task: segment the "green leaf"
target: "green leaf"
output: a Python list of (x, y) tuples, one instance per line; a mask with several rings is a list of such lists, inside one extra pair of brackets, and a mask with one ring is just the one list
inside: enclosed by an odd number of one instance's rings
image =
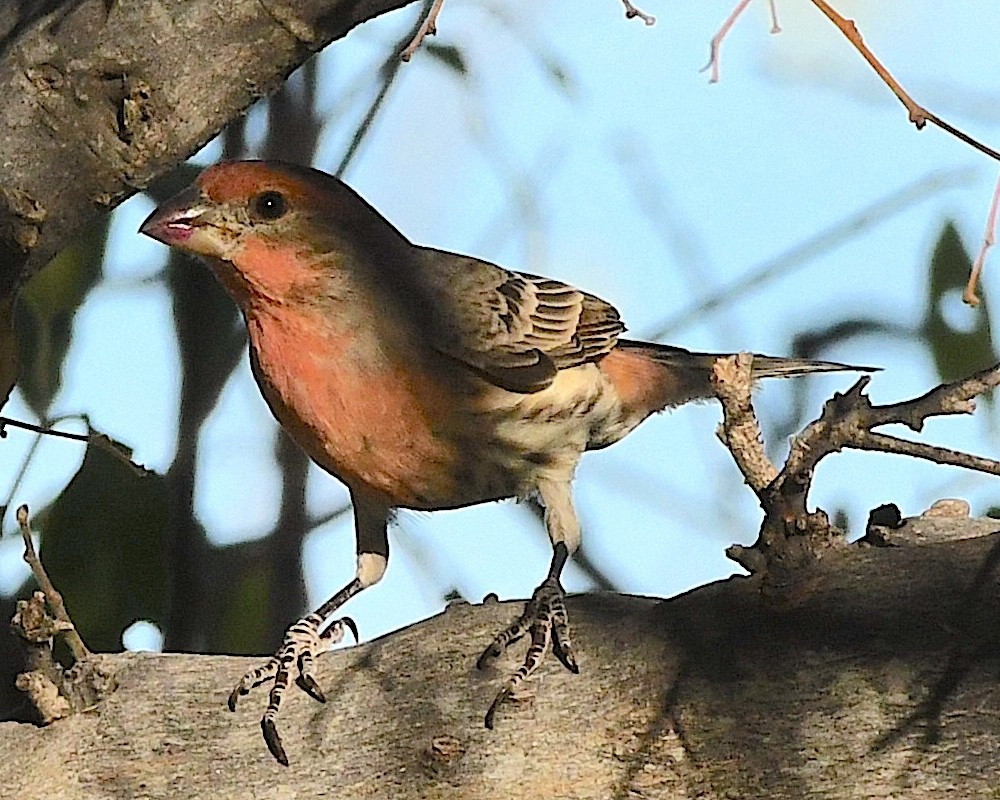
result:
[(463, 55), (459, 48), (452, 45), (443, 45), (425, 42), (423, 46), (428, 54), (456, 73), (463, 79), (468, 76), (468, 69)]
[(60, 387), (63, 361), (69, 347), (73, 317), (100, 274), (108, 230), (107, 218), (57, 255), (26, 284), (19, 295), (15, 310), (15, 321), (19, 387), (26, 401), (36, 415), (45, 419), (47, 409)]
[(40, 537), (40, 559), (57, 589), (63, 594), (69, 614), (87, 645), (96, 651), (120, 651), (122, 631), (139, 618), (162, 625), (166, 606), (168, 498), (164, 477), (148, 471), (140, 473), (117, 453), (111, 452), (106, 444), (96, 445), (91, 443), (78, 472), (57, 499), (36, 517), (34, 526)]
[(948, 221), (944, 226), (934, 249), (931, 260), (927, 310), (922, 327), (933, 355), (938, 372), (943, 381), (951, 381), (966, 377), (999, 361), (994, 350), (990, 333), (990, 321), (987, 303), (981, 304), (975, 314), (973, 325), (967, 330), (957, 329), (948, 323), (943, 310), (944, 302), (953, 302), (965, 286), (972, 264), (972, 259), (963, 244), (954, 222)]

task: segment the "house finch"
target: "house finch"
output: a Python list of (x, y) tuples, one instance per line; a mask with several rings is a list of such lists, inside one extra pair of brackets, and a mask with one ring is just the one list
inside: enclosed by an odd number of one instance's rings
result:
[[(387, 522), (396, 508), (434, 510), (535, 495), (545, 507), (545, 524), (554, 549), (550, 569), (518, 620), (496, 636), (479, 660), (480, 666), (527, 632), (532, 640), (525, 661), (500, 690), (485, 719), (491, 728), (497, 707), (537, 668), (549, 646), (567, 668), (577, 673), (560, 580), (563, 565), (580, 543), (580, 528), (570, 492), (574, 471), (583, 452), (616, 443), (654, 412), (711, 395), (710, 369), (717, 356), (620, 338), (624, 327), (614, 306), (556, 280), (510, 271), (475, 258), (415, 245), (343, 182), (316, 170), (275, 162), (233, 162), (209, 167), (191, 186), (156, 210), (143, 224), (140, 232), (204, 259), (240, 307), (248, 329), (252, 372), (274, 416), (314, 461), (348, 486), (355, 511), (357, 576), (318, 609), (291, 625), (278, 652), (263, 666), (244, 675), (229, 697), (230, 709), (257, 684), (274, 681), (261, 723), (267, 746), (281, 763), (288, 764), (275, 721), (290, 678), (319, 701), (325, 699), (313, 676), (313, 657), (343, 637), (348, 620), (331, 618), (354, 595), (382, 579), (388, 560)], [(834, 363), (755, 356), (754, 377), (785, 376), (851, 368)]]

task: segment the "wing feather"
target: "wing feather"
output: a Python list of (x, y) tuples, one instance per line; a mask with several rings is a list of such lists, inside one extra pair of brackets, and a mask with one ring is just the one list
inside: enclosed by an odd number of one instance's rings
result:
[(439, 351), (464, 363), (500, 387), (516, 392), (531, 393), (551, 385), (558, 371), (600, 359), (612, 349), (625, 328), (616, 309), (608, 303), (560, 281), (508, 270), (474, 258), (420, 247), (422, 267), (426, 284), (432, 287), (433, 317), (428, 327), (431, 344)]

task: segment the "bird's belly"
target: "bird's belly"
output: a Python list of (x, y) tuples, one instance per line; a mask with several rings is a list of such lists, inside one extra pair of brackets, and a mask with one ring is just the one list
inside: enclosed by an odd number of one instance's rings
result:
[(552, 386), (534, 394), (519, 394), (500, 389), (462, 369), (458, 371), (420, 369), (412, 360), (360, 357), (352, 349), (347, 331), (338, 336), (329, 331), (301, 330), (301, 323), (257, 326), (249, 319), (253, 371), (263, 394), (279, 422), (312, 459), (351, 488), (377, 492), (389, 505), (427, 510), (459, 507), (481, 502), (532, 494), (542, 479), (570, 479), (581, 454), (587, 447), (595, 421), (613, 413), (596, 367), (590, 365), (560, 372)]
[(582, 452), (590, 447), (596, 429), (605, 429), (620, 417), (616, 396), (608, 388), (596, 365), (584, 365), (571, 369), (560, 371), (552, 385), (536, 393), (518, 394), (493, 387), (481, 397), (470, 415), (474, 422), (462, 421), (466, 436), (459, 452), (473, 454), (458, 464), (465, 479), (461, 482), (482, 499), (496, 499), (504, 497), (522, 497), (532, 494), (542, 481), (571, 481)]

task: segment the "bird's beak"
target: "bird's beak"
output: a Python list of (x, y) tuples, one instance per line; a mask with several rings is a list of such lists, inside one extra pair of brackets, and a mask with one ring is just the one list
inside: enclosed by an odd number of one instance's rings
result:
[(190, 240), (197, 229), (203, 224), (203, 218), (208, 210), (197, 185), (192, 184), (156, 209), (140, 226), (139, 232), (170, 246), (179, 247), (183, 249), (192, 249)]

